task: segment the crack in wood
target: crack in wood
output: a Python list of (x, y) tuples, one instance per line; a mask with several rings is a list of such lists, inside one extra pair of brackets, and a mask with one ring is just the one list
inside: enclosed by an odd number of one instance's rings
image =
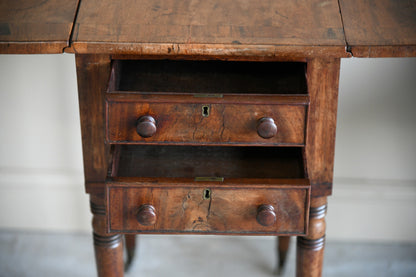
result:
[(210, 195), (209, 199), (209, 203), (207, 213), (206, 220), (208, 221), (211, 211), (212, 197), (212, 195)]

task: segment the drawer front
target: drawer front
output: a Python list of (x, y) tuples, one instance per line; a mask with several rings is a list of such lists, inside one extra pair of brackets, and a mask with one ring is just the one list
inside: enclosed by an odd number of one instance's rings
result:
[[(107, 99), (107, 138), (110, 143), (133, 143), (138, 144), (145, 143), (188, 144), (210, 144), (227, 145), (231, 144), (250, 145), (284, 145), (303, 146), (305, 139), (305, 128), (306, 108), (305, 97), (292, 97), (288, 100), (284, 97), (271, 97), (264, 101), (257, 96), (260, 101), (252, 103), (246, 98), (237, 99), (233, 98), (215, 100), (205, 99), (196, 99), (196, 97), (186, 97), (179, 99), (172, 97), (155, 101), (150, 97), (146, 99), (136, 99), (130, 96), (129, 101), (125, 99), (114, 97)], [(149, 135), (142, 135), (140, 128), (147, 132), (150, 123), (153, 132)], [(168, 102), (176, 99), (179, 102)], [(267, 132), (266, 137), (261, 130)], [(154, 121), (149, 123), (149, 118)], [(137, 124), (143, 124), (139, 128)]]
[(304, 182), (300, 182), (296, 185), (275, 185), (271, 184), (263, 185), (223, 185), (180, 183), (175, 185), (143, 183), (130, 184), (116, 183), (109, 183), (107, 187), (107, 201), (108, 227), (110, 232), (135, 233), (199, 233), (256, 235), (305, 235), (307, 226), (310, 188)]

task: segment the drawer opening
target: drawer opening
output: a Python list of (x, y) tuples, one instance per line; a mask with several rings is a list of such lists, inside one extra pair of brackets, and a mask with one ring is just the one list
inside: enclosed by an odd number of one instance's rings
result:
[(209, 97), (219, 97), (223, 94), (307, 94), (307, 86), (305, 72), (307, 63), (301, 62), (260, 62), (226, 61), (196, 61), (174, 60), (114, 60), (109, 85), (109, 92), (114, 93), (169, 93), (192, 94)]
[(116, 145), (114, 148), (113, 161), (110, 172), (110, 177), (132, 177), (155, 178), (188, 178), (196, 181), (201, 180), (213, 180), (217, 182), (228, 178), (269, 179), (305, 179), (306, 175), (302, 155), (302, 148), (296, 147), (246, 147), (226, 146), (222, 147), (216, 146), (184, 146), (166, 145), (162, 146), (148, 145)]

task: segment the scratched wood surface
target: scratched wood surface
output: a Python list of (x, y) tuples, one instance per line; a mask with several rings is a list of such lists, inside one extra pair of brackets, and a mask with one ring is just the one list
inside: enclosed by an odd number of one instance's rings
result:
[(340, 4), (345, 30), (346, 39), (354, 56), (367, 57), (416, 56), (416, 0), (340, 0)]
[(0, 0), (0, 53), (19, 54), (44, 53), (62, 53), (68, 45), (78, 3), (78, 0)]
[[(155, 180), (147, 182), (134, 183), (112, 182), (108, 183), (107, 198), (107, 212), (110, 232), (159, 233), (194, 233), (262, 235), (268, 234), (273, 235), (279, 234), (288, 235), (305, 235), (308, 221), (309, 187), (306, 180), (265, 180), (266, 186), (259, 179), (250, 184), (241, 184), (239, 179), (235, 179), (224, 184), (216, 182), (195, 183), (184, 180), (165, 180), (159, 183)], [(269, 226), (262, 226), (256, 220), (258, 207), (265, 204), (273, 206), (276, 214), (276, 222)], [(137, 221), (136, 216), (141, 205), (153, 205), (156, 215), (156, 221), (154, 225), (144, 226)], [(210, 189), (210, 193), (207, 198), (206, 189)]]
[(253, 0), (163, 0), (82, 0), (74, 32), (74, 48), (76, 52), (105, 52), (123, 54), (184, 55), (250, 56), (269, 55), (275, 56), (294, 55), (308, 56), (313, 55), (345, 55), (345, 44), (341, 18), (337, 0), (323, 1), (315, 0), (283, 1), (265, 0), (261, 1)]
[[(185, 95), (176, 97), (183, 102), (173, 103), (167, 102), (173, 97), (165, 97), (165, 103), (153, 102), (151, 96), (138, 97), (131, 102), (119, 101), (115, 99), (107, 99), (107, 140), (111, 143), (123, 143), (146, 144), (150, 143), (171, 144), (212, 144), (225, 145), (229, 144), (242, 145), (303, 145), (305, 141), (305, 122), (307, 105), (303, 104), (304, 97), (299, 97), (299, 101), (291, 105), (283, 104), (284, 97), (267, 97), (271, 101), (267, 104), (245, 103), (245, 95), (233, 98), (225, 96), (221, 99), (209, 98), (199, 98), (192, 96)], [(146, 138), (139, 135), (136, 130), (137, 120), (143, 116), (150, 116), (155, 120), (156, 130), (155, 134)], [(266, 117), (273, 119), (277, 129), (277, 134), (267, 139), (261, 138), (257, 132), (259, 120)], [(208, 116), (204, 115), (204, 106), (207, 110)]]
[(103, 195), (103, 186), (106, 176), (110, 157), (109, 153), (110, 147), (104, 143), (105, 139), (105, 109), (104, 107), (105, 91), (110, 72), (110, 57), (106, 55), (75, 55), (76, 63), (80, 117), (83, 150), (84, 172), (87, 192), (92, 192), (95, 187)]
[(312, 196), (317, 197), (331, 195), (332, 191), (333, 179), (335, 141), (337, 114), (338, 92), (339, 81), (340, 59), (313, 59), (308, 63), (307, 76), (310, 101), (307, 124), (305, 148), (305, 159), (307, 164), (308, 176), (310, 180), (312, 188)]

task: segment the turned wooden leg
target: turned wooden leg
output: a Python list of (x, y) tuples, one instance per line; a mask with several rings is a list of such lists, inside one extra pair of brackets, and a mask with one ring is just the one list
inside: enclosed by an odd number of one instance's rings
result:
[(278, 260), (276, 273), (277, 275), (281, 275), (283, 274), (286, 262), (286, 259), (290, 243), (290, 236), (281, 236), (277, 238), (277, 256)]
[(105, 93), (111, 68), (111, 60), (109, 55), (84, 55), (76, 54), (76, 61), (77, 75), (82, 139), (85, 182), (86, 190), (91, 196), (91, 208), (93, 215), (93, 228), (94, 244), (98, 276), (101, 277), (119, 277), (123, 276), (123, 250), (122, 235), (107, 234), (106, 230), (105, 207), (104, 203), (105, 183), (110, 157), (110, 146), (105, 143)]
[(125, 246), (126, 250), (127, 258), (125, 265), (125, 271), (127, 272), (130, 268), (135, 255), (136, 243), (136, 235), (127, 235), (126, 233), (125, 238)]
[(91, 210), (93, 214), (93, 230), (94, 246), (96, 262), (98, 277), (122, 277), (124, 273), (123, 254), (123, 248), (122, 235), (118, 234), (109, 234), (106, 232), (105, 215), (105, 211), (103, 203), (98, 203), (91, 198)]
[(311, 199), (311, 206), (309, 220), (309, 229), (307, 237), (298, 237), (297, 242), (297, 266), (296, 277), (317, 277), (321, 276), (322, 272), (325, 238), (325, 217), (327, 205), (326, 202), (326, 197)]
[(310, 99), (307, 124), (304, 156), (309, 180), (311, 185), (311, 204), (308, 235), (297, 239), (297, 276), (321, 276), (322, 269), (325, 235), (326, 196), (331, 195), (332, 190), (334, 159), (335, 139), (337, 111), (338, 85), (339, 81), (340, 59), (324, 58), (316, 58), (308, 60), (307, 71), (308, 92)]

